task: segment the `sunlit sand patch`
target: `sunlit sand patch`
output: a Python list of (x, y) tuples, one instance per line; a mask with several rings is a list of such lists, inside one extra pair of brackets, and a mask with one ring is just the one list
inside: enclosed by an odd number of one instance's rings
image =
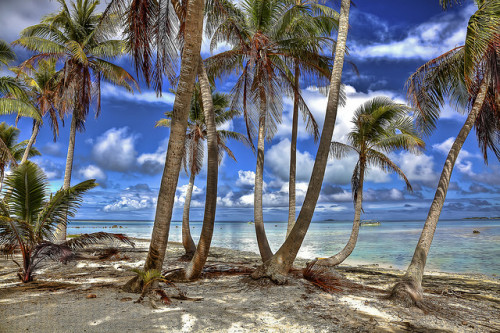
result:
[(92, 326), (96, 326), (108, 321), (113, 320), (114, 319), (110, 316), (105, 316), (107, 317), (97, 320), (88, 322), (87, 325)]
[(379, 317), (391, 321), (398, 320), (392, 316), (387, 314), (380, 311), (376, 308), (372, 306), (365, 304), (365, 301), (370, 301), (370, 299), (366, 298), (350, 296), (343, 296), (339, 298), (339, 301), (346, 303), (350, 307), (357, 310), (365, 313), (369, 315)]
[(164, 308), (154, 309), (150, 312), (155, 313), (162, 313), (178, 311), (182, 311), (182, 309), (177, 307), (177, 308), (166, 307), (162, 307)]
[(182, 324), (182, 332), (187, 332), (185, 333), (192, 332), (192, 331), (197, 320), (197, 318), (192, 315), (186, 313), (181, 316)]

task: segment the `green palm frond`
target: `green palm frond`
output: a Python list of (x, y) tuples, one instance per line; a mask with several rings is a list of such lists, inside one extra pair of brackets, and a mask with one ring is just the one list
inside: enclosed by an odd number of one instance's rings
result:
[(464, 73), (468, 81), (474, 80), (475, 72), (475, 68), (481, 63), (484, 56), (491, 46), (492, 41), (496, 41), (497, 44), (500, 43), (500, 2), (495, 0), (491, 1), (482, 1), (477, 11), (470, 17), (467, 28), (467, 33), (465, 43)]
[(32, 118), (37, 121), (42, 122), (42, 119), (39, 113), (37, 108), (34, 107), (31, 103), (16, 99), (4, 98), (0, 98), (0, 115), (14, 114), (18, 114), (18, 116)]
[(36, 226), (35, 230), (38, 232), (43, 233), (46, 238), (51, 239), (51, 233), (55, 225), (61, 224), (66, 225), (68, 217), (73, 217), (83, 201), (83, 194), (89, 190), (97, 186), (95, 180), (91, 179), (80, 183), (65, 190), (62, 189), (55, 193), (47, 203), (41, 209), (36, 221)]
[(410, 183), (406, 176), (400, 168), (385, 155), (382, 153), (372, 149), (367, 152), (367, 164), (373, 166), (380, 168), (386, 172), (392, 172), (397, 174), (401, 178), (405, 181), (408, 191), (413, 191)]
[(11, 175), (6, 178), (5, 182), (7, 189), (7, 199), (10, 208), (11, 216), (15, 216), (29, 224), (33, 224), (36, 220), (38, 215), (42, 210), (43, 205), (48, 189), (46, 176), (41, 169), (31, 162), (27, 162), (14, 169)]
[(8, 43), (3, 40), (0, 39), (0, 64), (6, 65), (7, 66), (8, 64), (16, 59), (16, 56), (8, 44)]
[(123, 234), (118, 234), (102, 232), (98, 232), (94, 233), (88, 234), (83, 234), (73, 238), (63, 243), (63, 245), (67, 246), (72, 249), (81, 249), (86, 247), (90, 245), (99, 244), (105, 241), (118, 241), (134, 247), (135, 243), (129, 238)]

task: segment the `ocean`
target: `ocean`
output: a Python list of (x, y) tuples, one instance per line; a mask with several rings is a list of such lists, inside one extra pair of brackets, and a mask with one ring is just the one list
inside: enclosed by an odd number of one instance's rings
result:
[[(435, 271), (465, 273), (480, 273), (490, 275), (500, 275), (500, 220), (441, 220), (438, 225), (426, 265), (426, 271)], [(424, 223), (423, 221), (382, 221), (380, 226), (369, 226), (361, 227), (356, 248), (345, 263), (350, 265), (373, 264), (401, 269), (405, 269), (410, 261)], [(308, 259), (331, 256), (343, 248), (349, 237), (353, 221), (319, 221), (312, 222), (297, 257)], [(212, 246), (248, 251), (258, 253), (254, 225), (246, 222), (238, 222), (216, 221), (212, 242)], [(101, 231), (124, 233), (131, 237), (150, 238), (153, 225), (152, 221), (72, 221), (68, 226), (68, 235)], [(286, 222), (266, 222), (265, 226), (268, 239), (273, 252), (277, 250), (284, 240), (286, 231)], [(171, 222), (169, 241), (181, 242), (181, 222)], [(194, 241), (198, 241), (203, 222), (192, 221), (191, 230)], [(472, 233), (477, 229), (480, 233)]]

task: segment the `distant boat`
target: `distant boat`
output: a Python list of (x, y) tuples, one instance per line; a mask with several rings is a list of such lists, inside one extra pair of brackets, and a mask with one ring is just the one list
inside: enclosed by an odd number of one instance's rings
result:
[(364, 220), (360, 222), (360, 226), (380, 226), (381, 224), (381, 222), (376, 220)]
[(252, 225), (253, 224), (255, 223), (252, 221), (248, 221), (247, 223)]

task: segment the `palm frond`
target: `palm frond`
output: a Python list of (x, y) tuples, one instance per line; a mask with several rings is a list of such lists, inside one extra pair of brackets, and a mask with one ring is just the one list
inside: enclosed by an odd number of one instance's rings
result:
[(83, 194), (98, 185), (97, 184), (94, 179), (84, 181), (67, 189), (62, 189), (55, 193), (47, 203), (41, 207), (40, 213), (37, 217), (35, 228), (36, 232), (44, 235), (44, 237), (50, 240), (53, 236), (52, 234), (55, 225), (59, 224), (66, 225), (68, 217), (73, 217), (83, 201)]
[(355, 152), (359, 154), (359, 150), (356, 148), (346, 144), (340, 142), (332, 141), (330, 147), (330, 157), (333, 158), (337, 159), (341, 159), (349, 155), (350, 153)]
[(397, 174), (401, 178), (405, 181), (408, 191), (413, 191), (410, 183), (403, 171), (393, 162), (387, 156), (382, 153), (372, 149), (368, 150), (366, 157), (368, 165), (379, 167), (386, 172), (393, 172)]
[(87, 234), (83, 234), (79, 236), (72, 238), (62, 244), (73, 250), (85, 248), (87, 246), (101, 243), (104, 241), (118, 241), (124, 243), (133, 247), (136, 245), (130, 238), (123, 234), (118, 234), (102, 232), (97, 232), (95, 233)]
[(0, 39), (0, 64), (7, 65), (16, 59), (16, 55), (5, 41)]

